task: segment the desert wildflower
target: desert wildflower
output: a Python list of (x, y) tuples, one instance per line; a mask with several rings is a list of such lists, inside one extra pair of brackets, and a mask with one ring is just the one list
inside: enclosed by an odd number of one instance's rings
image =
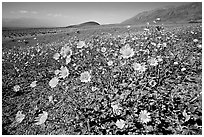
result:
[(15, 120), (17, 123), (21, 123), (25, 117), (25, 114), (22, 114), (22, 111), (18, 111), (16, 115)]
[(144, 65), (139, 64), (141, 63), (135, 63), (137, 62), (133, 63), (133, 67), (135, 71), (139, 71), (142, 72), (146, 71), (146, 66)]
[(52, 95), (48, 97), (49, 102), (53, 104), (54, 104), (53, 97)]
[(14, 91), (17, 92), (20, 90), (20, 86), (19, 85), (15, 85), (13, 88)]
[(146, 69), (146, 65), (141, 65), (140, 72), (145, 72), (147, 68)]
[(87, 45), (85, 43), (84, 41), (79, 41), (77, 45), (77, 48), (82, 48)]
[(60, 54), (59, 53), (55, 53), (53, 57), (55, 60), (58, 60), (60, 56)]
[(37, 81), (33, 81), (30, 85), (31, 88), (32, 86), (32, 88), (36, 86), (37, 84), (36, 85)]
[(112, 66), (113, 65), (113, 61), (111, 60), (107, 62), (108, 66)]
[(115, 122), (117, 123), (115, 123), (118, 128), (123, 129), (123, 128), (125, 125), (125, 121), (121, 119), (120, 119)]
[(144, 28), (144, 31), (149, 31), (149, 29), (148, 28)]
[(194, 39), (193, 42), (197, 43), (198, 41), (198, 39)]
[(163, 60), (161, 56), (157, 56), (157, 58), (158, 62), (162, 62)]
[(58, 75), (60, 72), (60, 70), (56, 70), (54, 71), (55, 75)]
[(61, 70), (59, 74), (59, 78), (63, 78), (63, 79), (67, 77), (69, 75), (69, 71), (65, 65), (65, 67), (63, 66), (62, 65)]
[(167, 45), (167, 43), (163, 43), (163, 47), (166, 47)]
[(113, 110), (113, 113), (117, 115), (120, 115), (122, 112), (122, 106), (121, 108), (117, 102), (113, 102), (112, 101), (111, 106)]
[(200, 44), (197, 45), (198, 48), (202, 48), (202, 45)]
[(134, 50), (127, 44), (120, 49), (120, 53), (121, 53), (123, 58), (129, 58), (134, 56)]
[(156, 58), (152, 58), (148, 60), (149, 64), (152, 66), (157, 66), (158, 64), (158, 60), (157, 62)]
[(160, 18), (156, 18), (156, 21), (160, 21), (161, 19)]
[(151, 87), (155, 87), (157, 83), (156, 82), (155, 80), (150, 80), (149, 83)]
[(94, 87), (91, 88), (93, 92), (99, 89), (100, 88)]
[(35, 118), (36, 123), (34, 124), (39, 125), (40, 125), (44, 123), (47, 119), (48, 117), (48, 113), (45, 111), (42, 112), (44, 113), (37, 115), (39, 116)]
[(174, 62), (174, 65), (178, 65), (179, 63), (178, 62)]
[(66, 65), (70, 63), (71, 61), (71, 57), (69, 56), (67, 56), (66, 61)]
[(51, 87), (52, 88), (56, 87), (57, 83), (58, 85), (59, 79), (56, 77), (55, 77), (51, 79), (49, 83), (49, 84)]
[(66, 47), (62, 47), (60, 53), (64, 59), (65, 58), (68, 56), (71, 56), (72, 55), (72, 51), (70, 47), (68, 46), (64, 46)]
[(104, 47), (102, 47), (101, 50), (101, 52), (104, 52), (102, 53), (106, 52), (106, 48)]
[(139, 118), (142, 123), (147, 123), (151, 121), (151, 117), (150, 116), (149, 117), (150, 113), (146, 111), (148, 110), (143, 110), (145, 111), (141, 111), (139, 115)]
[(156, 43), (152, 42), (150, 43), (154, 46), (156, 46)]
[(89, 72), (87, 71), (86, 71), (82, 73), (81, 74), (80, 78), (81, 82), (85, 82), (86, 83), (91, 81), (91, 76)]
[(182, 68), (181, 71), (185, 71), (186, 69), (187, 68)]
[(135, 63), (137, 62), (133, 63), (133, 67), (135, 71), (140, 71), (141, 67), (141, 64), (139, 63)]

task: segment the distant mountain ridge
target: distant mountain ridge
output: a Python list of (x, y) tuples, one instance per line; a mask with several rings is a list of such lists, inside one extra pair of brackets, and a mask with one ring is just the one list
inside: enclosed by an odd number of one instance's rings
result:
[(161, 22), (172, 23), (178, 23), (195, 21), (199, 20), (200, 22), (202, 19), (202, 2), (193, 2), (195, 3), (190, 3), (183, 5), (174, 7), (170, 6), (171, 7), (166, 7), (149, 11), (142, 12), (131, 18), (122, 22), (121, 24), (143, 24), (148, 22), (151, 23), (157, 18), (161, 18)]
[(93, 21), (89, 21), (89, 22), (82, 23), (77, 25), (72, 25), (65, 27), (68, 28), (77, 28), (89, 26), (97, 26), (101, 24), (98, 23)]

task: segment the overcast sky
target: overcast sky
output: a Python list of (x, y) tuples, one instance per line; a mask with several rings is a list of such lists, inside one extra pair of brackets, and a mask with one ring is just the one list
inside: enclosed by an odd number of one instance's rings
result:
[(95, 21), (101, 24), (110, 24), (119, 23), (134, 16), (140, 12), (172, 5), (174, 6), (179, 5), (186, 4), (181, 2), (177, 3), (173, 2), (169, 3), (170, 2), (164, 2), (160, 3), (156, 2), (149, 3), (151, 2), (126, 2), (128, 3), (120, 2), (95, 2), (97, 3), (89, 2), (84, 3), (82, 2), (75, 2), (77, 3), (69, 2), (41, 2), (17, 2), (19, 3), (13, 2), (3, 2), (2, 7), (2, 11), (3, 25), (7, 24), (8, 25), (20, 24), (29, 26), (30, 25), (39, 26), (39, 25), (51, 27), (49, 26), (67, 26), (73, 24), (77, 24), (82, 23), (88, 21)]

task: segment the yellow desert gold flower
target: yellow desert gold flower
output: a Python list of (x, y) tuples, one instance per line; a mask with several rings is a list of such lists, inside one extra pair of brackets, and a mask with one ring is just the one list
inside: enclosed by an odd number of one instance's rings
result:
[(77, 45), (77, 48), (82, 48), (87, 45), (85, 43), (84, 41), (79, 41)]
[(55, 60), (58, 60), (60, 56), (60, 54), (59, 53), (55, 53), (53, 57)]
[(64, 46), (66, 47), (62, 47), (60, 53), (64, 59), (65, 58), (68, 56), (71, 56), (72, 55), (72, 51), (70, 47), (68, 46)]
[(134, 50), (128, 45), (130, 44), (127, 44), (120, 49), (120, 53), (121, 53), (123, 58), (127, 58), (126, 59), (134, 56)]
[(36, 125), (40, 125), (44, 123), (47, 119), (48, 117), (48, 113), (45, 111), (42, 112), (44, 113), (37, 115), (39, 116), (35, 118), (36, 123), (34, 124)]
[(20, 90), (20, 86), (19, 85), (15, 85), (13, 88), (14, 91), (17, 92)]
[(61, 70), (59, 74), (59, 78), (63, 78), (63, 79), (67, 77), (69, 75), (69, 71), (66, 66), (64, 67), (65, 66), (61, 66)]
[(138, 71), (143, 72), (147, 70), (145, 69), (147, 69), (145, 65), (141, 65), (140, 63), (135, 63), (137, 62), (133, 63), (133, 67), (135, 71)]
[(106, 52), (106, 48), (104, 47), (102, 47), (101, 50), (101, 52), (104, 52), (102, 53)]
[(148, 61), (151, 66), (157, 66), (158, 64), (158, 60), (156, 58), (152, 58), (148, 60)]
[(149, 117), (150, 113), (146, 111), (148, 110), (142, 110), (139, 115), (139, 118), (142, 123), (147, 123), (151, 121), (151, 117), (150, 116)]
[(80, 78), (81, 82), (85, 82), (86, 83), (91, 81), (91, 76), (89, 72), (87, 71), (86, 71), (82, 73), (81, 74)]
[(49, 83), (50, 87), (52, 88), (56, 87), (56, 86), (58, 83), (59, 79), (56, 77), (55, 77), (51, 79)]
[(22, 114), (22, 111), (18, 111), (16, 115), (15, 119), (17, 123), (21, 123), (25, 117), (25, 114)]
[(37, 81), (33, 81), (30, 85), (31, 88), (32, 86), (32, 88), (36, 86), (37, 84), (36, 85)]
[(126, 122), (124, 120), (120, 119), (115, 122), (117, 123), (115, 123), (118, 128), (123, 129), (125, 125)]
[(107, 62), (108, 66), (112, 66), (114, 62), (111, 60)]

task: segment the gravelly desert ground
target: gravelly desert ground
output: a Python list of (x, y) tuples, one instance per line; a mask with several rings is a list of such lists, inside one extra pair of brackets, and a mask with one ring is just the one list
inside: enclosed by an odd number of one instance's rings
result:
[(202, 29), (201, 24), (178, 24), (165, 26), (158, 28), (154, 26), (104, 26), (96, 28), (68, 29), (64, 28), (39, 30), (25, 30), (21, 31), (17, 30), (3, 31), (2, 52), (2, 126), (3, 130), (2, 134), (23, 135), (43, 135), (52, 134), (57, 135), (62, 134), (73, 135), (80, 134), (84, 135), (99, 134), (103, 135), (120, 134), (132, 135), (153, 134), (183, 134), (202, 135), (202, 33)]

